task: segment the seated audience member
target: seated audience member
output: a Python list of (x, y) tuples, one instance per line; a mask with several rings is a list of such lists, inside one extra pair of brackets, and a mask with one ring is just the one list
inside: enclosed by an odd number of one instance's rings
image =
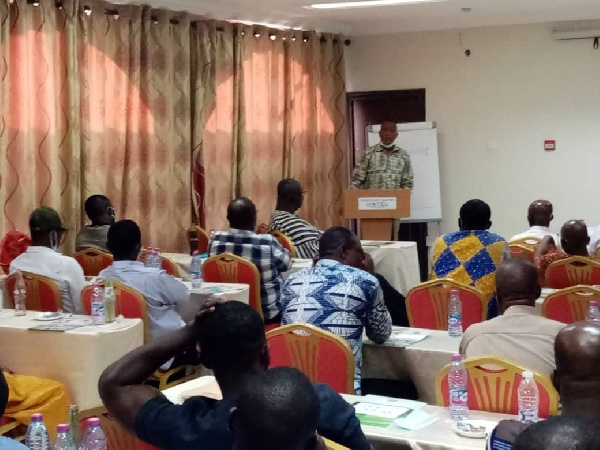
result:
[[(53, 380), (32, 376), (11, 373), (6, 371), (0, 371), (0, 416), (4, 416), (14, 420), (24, 425), (29, 425), (33, 413), (43, 413), (45, 423), (51, 436), (55, 435), (57, 424), (68, 422), (68, 408), (70, 404), (70, 399), (66, 388), (63, 384)], [(0, 449), (9, 448), (4, 446), (6, 442), (0, 436)]]
[(20, 270), (48, 277), (56, 282), (61, 292), (62, 302), (62, 311), (79, 314), (83, 313), (80, 296), (81, 291), (85, 285), (85, 280), (82, 268), (74, 258), (62, 255), (57, 251), (62, 241), (66, 230), (59, 215), (54, 209), (47, 207), (40, 207), (32, 212), (29, 221), (31, 237), (31, 244), (26, 251), (14, 259), (10, 264), (10, 273)]
[[(229, 426), (231, 409), (235, 406), (245, 384), (268, 369), (269, 353), (263, 323), (259, 314), (247, 305), (236, 301), (217, 303), (209, 301), (202, 306), (194, 323), (132, 351), (107, 368), (99, 379), (99, 392), (106, 408), (120, 423), (133, 432), (141, 439), (161, 449), (219, 449), (228, 450), (232, 448), (234, 437)], [(156, 389), (142, 384), (164, 360), (172, 357), (192, 343), (196, 344), (203, 364), (213, 371), (224, 400), (215, 400), (201, 396), (190, 397), (180, 405), (173, 404)], [(320, 435), (352, 449), (361, 450), (370, 448), (353, 408), (326, 385), (316, 384), (314, 389), (319, 399), (320, 411), (316, 428)]]
[(529, 205), (527, 218), (531, 228), (528, 230), (512, 237), (509, 242), (530, 238), (533, 238), (541, 240), (546, 236), (551, 236), (555, 239), (559, 236), (549, 228), (550, 223), (553, 219), (553, 206), (548, 200), (536, 200)]
[(484, 322), (471, 325), (464, 333), (460, 347), (460, 353), (466, 358), (493, 355), (512, 361), (537, 373), (550, 377), (555, 370), (554, 343), (556, 336), (565, 324), (539, 316), (535, 308), (535, 304), (541, 293), (538, 272), (534, 265), (528, 261), (517, 259), (509, 259), (500, 266), (496, 272), (496, 287), (500, 316)]
[(376, 278), (362, 270), (364, 255), (360, 240), (348, 228), (334, 227), (326, 230), (319, 242), (319, 258), (314, 267), (303, 270), (289, 276), (284, 285), (282, 292), (282, 324), (310, 324), (340, 336), (350, 343), (355, 359), (355, 390), (358, 395), (361, 391), (362, 343), (362, 334), (365, 329), (368, 338), (377, 343), (383, 343), (390, 337), (392, 324), (390, 315), (385, 305), (382, 291)]
[(531, 426), (522, 432), (515, 441), (512, 447), (513, 450), (596, 450), (600, 449), (600, 431), (598, 427), (598, 423), (579, 417), (556, 416), (537, 423)]
[(302, 207), (304, 194), (300, 183), (294, 179), (285, 179), (279, 182), (277, 189), (277, 204), (276, 209), (271, 217), (270, 230), (279, 230), (288, 236), (292, 241), (295, 247), (298, 258), (311, 259), (317, 255), (318, 251), (318, 242), (321, 235), (320, 231), (306, 221), (300, 218), (294, 213)]
[(459, 283), (472, 286), (482, 292), (488, 304), (488, 318), (496, 317), (497, 313), (497, 306), (495, 290), (495, 272), (499, 266), (509, 255), (506, 241), (501, 237), (488, 231), (492, 224), (490, 207), (483, 201), (475, 199), (467, 201), (460, 209), (459, 227), (460, 231), (447, 234), (438, 238), (434, 244), (431, 279), (450, 278)]
[(115, 221), (115, 211), (109, 199), (102, 195), (91, 195), (85, 202), (84, 207), (86, 214), (91, 221), (91, 225), (85, 225), (78, 233), (76, 239), (76, 252), (88, 248), (95, 248), (108, 251), (107, 244), (106, 245), (108, 231), (110, 227)]
[(404, 296), (393, 287), (383, 275), (375, 273), (373, 259), (369, 254), (366, 254), (363, 262), (363, 270), (364, 270), (374, 276), (378, 280), (383, 293), (384, 301), (392, 320), (392, 324), (396, 326), (409, 327), (409, 323), (406, 308), (406, 301)]
[(15, 230), (11, 230), (3, 237), (0, 243), (0, 265), (3, 271), (8, 274), (9, 273), (10, 264), (14, 259), (26, 251), (31, 244), (31, 240), (30, 236)]
[(230, 226), (230, 231), (214, 233), (209, 246), (209, 257), (228, 252), (248, 260), (255, 264), (259, 272), (261, 280), (261, 294), (263, 314), (266, 324), (279, 323), (281, 316), (281, 287), (283, 283), (282, 274), (291, 268), (291, 260), (289, 252), (281, 246), (277, 240), (270, 235), (266, 234), (259, 235), (254, 232), (256, 225), (256, 207), (250, 200), (241, 196), (230, 203), (227, 210), (227, 216)]
[[(562, 407), (561, 414), (567, 417), (581, 417), (600, 424), (600, 372), (597, 367), (600, 360), (600, 324), (589, 321), (582, 321), (565, 326), (558, 334), (555, 341), (556, 370), (552, 379), (554, 385), (559, 395)], [(509, 450), (516, 438), (527, 426), (517, 421), (509, 420), (500, 422), (490, 437), (490, 449), (496, 449)]]
[(317, 433), (317, 429), (320, 409), (320, 400), (308, 378), (299, 370), (288, 367), (279, 367), (258, 374), (245, 383), (241, 391), (236, 407), (231, 414), (231, 426), (234, 438), (233, 449), (238, 450), (306, 450), (327, 449)]
[[(139, 227), (133, 220), (121, 220), (112, 225), (108, 233), (107, 242), (109, 251), (113, 254), (114, 260), (113, 264), (99, 273), (99, 278), (109, 279), (120, 282), (144, 295), (146, 301), (149, 321), (149, 332), (151, 340), (159, 339), (171, 331), (179, 329), (185, 325), (177, 310), (178, 305), (189, 302), (189, 293), (187, 287), (161, 269), (153, 267), (147, 267), (141, 262), (137, 260), (141, 247), (141, 232)], [(195, 354), (190, 361), (186, 359), (185, 355), (179, 355), (174, 364), (170, 361), (164, 365), (165, 370), (172, 365), (176, 366), (193, 362)]]
[(546, 236), (535, 249), (534, 254), (534, 261), (539, 270), (541, 275), (545, 276), (546, 269), (553, 263), (574, 256), (578, 256), (590, 258), (587, 247), (589, 240), (586, 226), (584, 222), (579, 220), (572, 220), (565, 223), (561, 229), (561, 245), (562, 249), (557, 249), (554, 239), (550, 236)]

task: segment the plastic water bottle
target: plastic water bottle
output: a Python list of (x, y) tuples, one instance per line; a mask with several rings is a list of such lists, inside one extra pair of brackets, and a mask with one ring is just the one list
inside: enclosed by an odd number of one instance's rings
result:
[(104, 290), (103, 302), (104, 322), (107, 323), (111, 323), (115, 321), (115, 294), (112, 280), (108, 279), (110, 280), (106, 280)]
[(154, 250), (154, 254), (153, 267), (160, 269), (162, 268), (162, 259), (159, 248), (155, 248)]
[(103, 295), (102, 288), (98, 282), (94, 282), (92, 286), (91, 312), (92, 320), (92, 325), (100, 325), (104, 324), (104, 300)]
[(70, 428), (69, 424), (59, 424), (57, 427), (57, 435), (51, 448), (53, 450), (77, 450), (76, 445), (70, 433)]
[(462, 305), (460, 299), (459, 292), (456, 290), (451, 290), (450, 295), (448, 309), (448, 332), (449, 336), (454, 337), (461, 337), (463, 332), (462, 327)]
[(154, 267), (154, 252), (153, 248), (148, 247), (146, 251), (145, 262), (145, 266), (148, 267)]
[(453, 421), (459, 421), (467, 419), (469, 414), (467, 389), (468, 377), (467, 371), (462, 362), (462, 358), (460, 354), (456, 354), (452, 356), (452, 361), (448, 376), (449, 398), (449, 409), (451, 417)]
[(201, 289), (203, 280), (202, 271), (202, 262), (199, 251), (197, 250), (193, 252), (191, 261), (190, 272), (192, 287), (192, 289)]
[(596, 322), (600, 322), (600, 311), (598, 307), (598, 305), (596, 301), (590, 301), (588, 305), (588, 309), (587, 320), (590, 321)]
[(50, 440), (46, 426), (43, 421), (43, 417), (41, 413), (32, 414), (31, 422), (27, 430), (25, 438), (25, 445), (31, 450), (50, 450)]
[(15, 316), (21, 316), (26, 315), (26, 288), (22, 272), (18, 269), (16, 276), (16, 280), (15, 287), (13, 293), (15, 305)]
[(531, 424), (538, 421), (539, 399), (539, 393), (537, 385), (533, 378), (534, 374), (530, 371), (524, 371), (522, 374), (522, 378), (518, 390), (518, 397), (519, 419), (522, 423)]
[(84, 435), (83, 442), (83, 449), (88, 450), (107, 450), (107, 443), (106, 438), (100, 426), (100, 420), (95, 417), (87, 419), (87, 428)]

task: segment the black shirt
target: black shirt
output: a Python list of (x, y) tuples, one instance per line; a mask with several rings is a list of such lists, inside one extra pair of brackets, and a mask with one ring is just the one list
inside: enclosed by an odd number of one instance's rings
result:
[[(200, 396), (189, 398), (181, 405), (175, 405), (162, 395), (150, 400), (143, 405), (136, 418), (136, 433), (139, 438), (158, 448), (165, 450), (231, 450), (233, 442), (233, 436), (229, 428), (230, 409), (236, 405), (235, 399), (214, 400)], [(314, 387), (320, 400), (321, 408), (317, 431), (320, 435), (352, 450), (370, 450), (370, 445), (361, 428), (353, 407), (327, 385), (317, 383)]]
[(392, 319), (392, 324), (396, 326), (409, 327), (409, 323), (406, 308), (405, 297), (394, 288), (382, 275), (375, 273), (374, 275), (379, 281), (384, 297), (384, 301)]

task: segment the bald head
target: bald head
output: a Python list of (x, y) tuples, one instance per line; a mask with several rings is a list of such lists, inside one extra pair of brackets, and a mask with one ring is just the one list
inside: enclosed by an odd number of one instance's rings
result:
[(538, 271), (534, 265), (528, 261), (514, 258), (506, 261), (500, 266), (496, 272), (496, 289), (501, 313), (511, 306), (520, 305), (535, 306), (535, 302), (541, 296), (541, 290)]
[(530, 204), (528, 211), (528, 219), (530, 226), (536, 226), (549, 227), (550, 223), (553, 218), (553, 206), (549, 201), (545, 200), (536, 200)]
[(589, 243), (589, 238), (586, 224), (580, 220), (571, 220), (566, 222), (561, 229), (561, 245), (564, 251), (569, 255), (588, 256), (587, 247)]
[(256, 208), (252, 201), (245, 197), (239, 197), (231, 201), (227, 209), (227, 218), (231, 227), (236, 229), (254, 231), (256, 227), (256, 219), (257, 213)]
[(564, 413), (580, 413), (591, 416), (600, 422), (600, 371), (598, 367), (600, 360), (600, 323), (588, 321), (581, 321), (566, 326), (558, 334), (555, 341), (555, 348), (556, 370), (554, 378), (555, 385), (560, 395)]

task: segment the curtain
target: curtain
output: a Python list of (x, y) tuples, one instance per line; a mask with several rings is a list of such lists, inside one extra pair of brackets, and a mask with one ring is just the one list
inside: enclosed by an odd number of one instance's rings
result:
[[(294, 31), (282, 32), (265, 28), (240, 25), (219, 26), (199, 24), (192, 39), (212, 51), (192, 62), (193, 78), (205, 87), (192, 98), (197, 111), (203, 111), (204, 129), (199, 123), (193, 140), (196, 151), (194, 160), (196, 173), (201, 174), (194, 186), (198, 214), (206, 213), (206, 228), (222, 229), (227, 227), (225, 209), (231, 198), (242, 195), (251, 198), (257, 206), (259, 222), (267, 222), (275, 207), (277, 183), (283, 178), (292, 177), (300, 180), (306, 192), (305, 203), (299, 214), (322, 228), (341, 224), (341, 198), (347, 179), (344, 67), (343, 44), (336, 36)], [(221, 71), (207, 70), (216, 64)], [(210, 86), (213, 93), (206, 95), (206, 86)]]
[(190, 55), (189, 17), (177, 14), (177, 23), (172, 22), (174, 14), (164, 11), (155, 11), (148, 7), (126, 6), (113, 7), (119, 16), (100, 13), (95, 10), (111, 9), (110, 5), (97, 1), (91, 4), (94, 9), (90, 15), (79, 13), (80, 40), (80, 63), (82, 127), (81, 149), (84, 180), (82, 187), (82, 198), (98, 193), (107, 195), (116, 207), (118, 218), (131, 218), (141, 226), (143, 246), (159, 247), (164, 251), (187, 251), (186, 232), (191, 223), (190, 177), (191, 155)]
[(51, 206), (60, 212), (66, 225), (75, 229), (80, 219), (81, 203), (79, 187), (81, 169), (78, 144), (80, 137), (78, 123), (78, 77), (75, 45), (72, 39), (73, 25), (70, 19), (73, 9), (73, 2), (65, 1), (62, 9), (57, 9), (53, 2), (43, 1), (34, 7), (24, 0), (4, 1), (0, 2), (0, 152), (0, 203), (2, 207), (0, 230), (2, 235), (12, 229), (28, 232), (28, 219), (31, 211), (41, 205)]

